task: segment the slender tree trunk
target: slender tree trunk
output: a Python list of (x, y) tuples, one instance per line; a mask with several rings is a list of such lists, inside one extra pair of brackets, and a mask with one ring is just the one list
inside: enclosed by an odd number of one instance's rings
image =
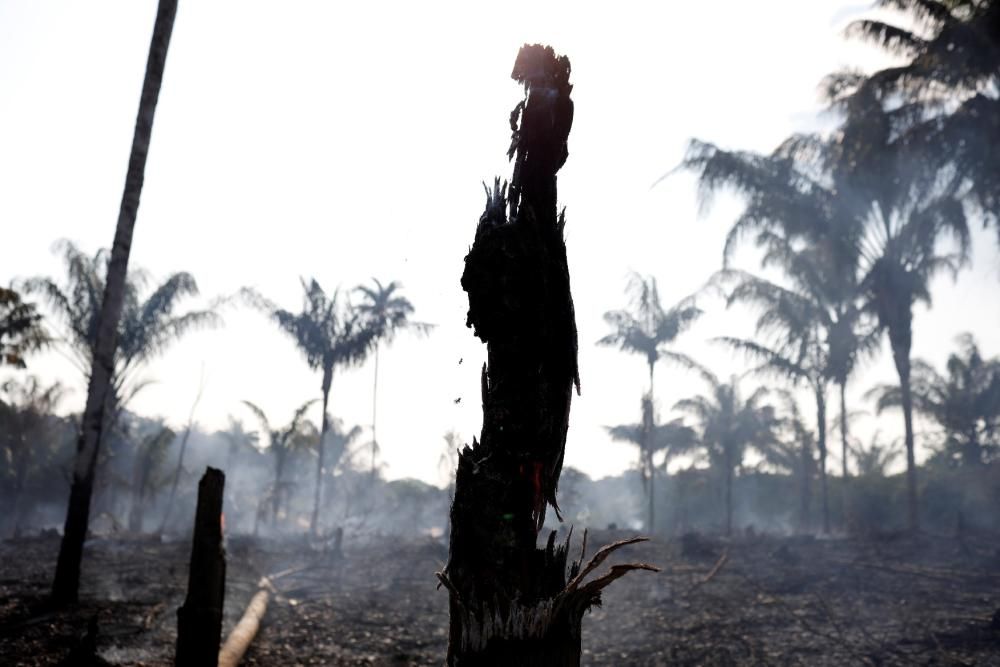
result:
[(655, 477), (656, 471), (652, 461), (652, 456), (650, 456), (649, 467), (649, 479), (648, 520), (647, 531), (650, 535), (655, 534)]
[(846, 492), (846, 481), (849, 477), (848, 458), (849, 447), (848, 442), (848, 419), (846, 407), (846, 381), (839, 383), (840, 405), (840, 427), (842, 451), (842, 474), (845, 484), (845, 494)]
[(16, 474), (14, 488), (14, 494), (11, 511), (11, 516), (13, 520), (13, 525), (12, 536), (16, 538), (20, 536), (22, 519), (21, 515), (22, 511), (21, 507), (23, 498), (24, 480), (27, 471), (19, 469)]
[(650, 401), (652, 405), (654, 397), (654, 373), (655, 369), (654, 362), (648, 362), (649, 370), (649, 391)]
[(374, 380), (373, 385), (372, 426), (372, 454), (371, 471), (373, 479), (376, 475), (376, 457), (378, 448), (377, 441), (377, 412), (377, 393), (378, 377), (379, 355), (379, 344), (376, 340), (374, 355)]
[(332, 369), (324, 369), (324, 374), (322, 386), (322, 410), (321, 429), (318, 447), (318, 456), (314, 497), (314, 505), (310, 523), (310, 535), (317, 535), (319, 510), (323, 491), (323, 475), (325, 444), (325, 437), (328, 430), (328, 403), (333, 374)]
[(811, 489), (811, 485), (813, 470), (813, 456), (808, 439), (803, 438), (801, 452), (800, 491), (800, 505), (799, 530), (804, 533), (810, 531)]
[(84, 542), (88, 528), (90, 504), (106, 399), (111, 387), (118, 326), (122, 310), (129, 255), (143, 181), (155, 109), (160, 89), (165, 62), (177, 7), (177, 0), (160, 0), (154, 26), (119, 216), (107, 272), (105, 289), (98, 326), (86, 407), (83, 414), (68, 508), (52, 591), (53, 600), (58, 603), (74, 602), (78, 596), (81, 562)]
[(734, 473), (731, 458), (727, 451), (726, 460), (726, 466), (724, 483), (725, 503), (726, 536), (731, 536), (732, 532), (732, 517), (733, 511), (732, 490)]
[(469, 299), (468, 323), (488, 348), (482, 378), (483, 425), (481, 439), (460, 451), (451, 517), (450, 559), (445, 572), (439, 575), (449, 592), (450, 627), (448, 665), (579, 665), (581, 650), (582, 615), (611, 579), (603, 578), (584, 584), (576, 578), (578, 563), (566, 575), (567, 546), (554, 546), (554, 530), (544, 551), (535, 547), (548, 503), (555, 506), (555, 494), (562, 465), (573, 385), (576, 379), (577, 336), (561, 217), (556, 210), (556, 173), (566, 159), (566, 142), (572, 118), (568, 59), (557, 58), (551, 48), (525, 45), (519, 53), (512, 77), (527, 85), (527, 99), (512, 113), (514, 172), (508, 199), (498, 182), (489, 194), (461, 280)]
[(904, 420), (904, 436), (906, 452), (907, 468), (906, 476), (907, 484), (908, 516), (908, 526), (911, 532), (919, 531), (919, 519), (916, 470), (914, 438), (912, 416), (912, 392), (910, 378), (910, 368), (909, 349), (898, 349), (893, 345), (894, 360), (900, 380), (901, 398)]
[(649, 534), (653, 534), (655, 530), (655, 469), (653, 463), (653, 430), (655, 425), (654, 416), (654, 362), (650, 361), (648, 365), (649, 369), (649, 391), (647, 399), (643, 401), (642, 420), (642, 453), (641, 457), (645, 468), (644, 474), (648, 477), (647, 488), (648, 504), (646, 529)]
[(272, 502), (272, 524), (276, 525), (280, 511), (282, 486), (283, 470), (285, 462), (285, 455), (287, 451), (284, 448), (283, 442), (275, 452), (276, 461), (275, 481)]
[(827, 535), (830, 531), (829, 502), (828, 497), (828, 482), (826, 468), (827, 453), (826, 430), (826, 409), (825, 398), (822, 387), (816, 389), (818, 446), (820, 455), (819, 468), (821, 488), (822, 517), (823, 533)]

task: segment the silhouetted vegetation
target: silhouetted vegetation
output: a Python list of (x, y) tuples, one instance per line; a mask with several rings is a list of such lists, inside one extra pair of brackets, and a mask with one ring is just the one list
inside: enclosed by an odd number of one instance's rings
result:
[[(300, 278), (302, 306), (290, 310), (246, 286), (232, 298), (203, 301), (194, 275), (180, 270), (161, 279), (128, 263), (153, 122), (177, 2), (159, 1), (114, 243), (93, 252), (66, 238), (54, 243), (66, 276), (20, 276), (0, 289), (0, 558), (11, 557), (0, 583), (0, 654), (23, 634), (36, 644), (16, 651), (26, 661), (51, 620), (60, 660), (97, 659), (109, 580), (134, 609), (115, 608), (115, 618), (140, 618), (138, 631), (114, 629), (103, 637), (174, 638), (157, 617), (176, 606), (201, 472), (207, 465), (225, 472), (223, 516), (202, 512), (201, 522), (226, 539), (235, 578), (225, 597), (245, 605), (255, 581), (270, 596), (281, 620), (246, 664), (298, 661), (295, 650), (365, 614), (383, 614), (350, 641), (393, 644), (396, 662), (467, 664), (578, 664), (586, 656), (609, 663), (724, 664), (973, 663), (993, 654), (1000, 627), (973, 592), (996, 584), (1000, 541), (1000, 361), (992, 338), (963, 333), (937, 359), (914, 347), (942, 277), (954, 279), (969, 267), (985, 227), (992, 258), (1000, 246), (1000, 5), (996, 0), (876, 0), (877, 18), (851, 21), (844, 37), (868, 42), (896, 60), (881, 71), (836, 70), (819, 81), (826, 129), (790, 135), (769, 151), (749, 151), (691, 138), (675, 172), (695, 177), (701, 207), (737, 201), (716, 265), (704, 268), (695, 292), (679, 283), (671, 265), (631, 272), (618, 302), (600, 303), (606, 334), (592, 344), (642, 358), (649, 378), (594, 377), (595, 385), (618, 384), (634, 408), (592, 434), (569, 430), (573, 389), (580, 391), (576, 310), (567, 260), (566, 216), (556, 191), (573, 121), (569, 59), (540, 44), (522, 47), (511, 75), (525, 93), (510, 115), (512, 177), (489, 184), (459, 285), (468, 295), (467, 325), (486, 347), (481, 376), (482, 429), (478, 439), (442, 423), (443, 441), (406, 443), (438, 466), (440, 485), (396, 475), (379, 440), (379, 361), (401, 333), (432, 334), (397, 280), (376, 280), (327, 291), (316, 277)], [(257, 389), (227, 397), (228, 426), (213, 432), (197, 412), (205, 377), (184, 424), (173, 421), (188, 405), (143, 406), (135, 400), (152, 381), (150, 362), (178, 356), (177, 343), (196, 330), (222, 327), (222, 306), (248, 306), (293, 344), (321, 386), (280, 386), (294, 404), (278, 410)], [(620, 563), (586, 580), (618, 548), (644, 539), (639, 554), (667, 570), (652, 585), (631, 582), (608, 598), (646, 625), (632, 653), (618, 610), (594, 612), (607, 585), (633, 569), (656, 570), (646, 562)], [(372, 360), (371, 423), (351, 423), (332, 382)], [(634, 465), (623, 471), (563, 467), (575, 437), (587, 446), (634, 448)], [(370, 660), (345, 644), (315, 647), (315, 654), (336, 664)], [(729, 367), (687, 352), (696, 338), (731, 353)], [(722, 311), (751, 314), (745, 326), (703, 334)], [(77, 374), (54, 381), (44, 363), (58, 353)], [(892, 382), (871, 373), (882, 351), (891, 353)], [(403, 634), (429, 633), (407, 645), (382, 627), (390, 616)], [(408, 391), (419, 392), (424, 378), (410, 375)], [(595, 533), (606, 547), (587, 558)], [(132, 553), (144, 570), (127, 570)], [(905, 603), (906, 617), (886, 621)]]

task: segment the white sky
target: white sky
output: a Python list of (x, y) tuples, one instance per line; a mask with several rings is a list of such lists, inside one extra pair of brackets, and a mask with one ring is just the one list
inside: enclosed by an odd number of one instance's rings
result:
[[(874, 49), (844, 40), (841, 28), (867, 5), (813, 0), (614, 3), (536, 2), (481, 3), (181, 0), (156, 117), (131, 262), (161, 279), (178, 270), (192, 271), (207, 299), (250, 284), (291, 310), (300, 306), (299, 276), (314, 276), (325, 288), (351, 287), (372, 277), (402, 281), (419, 319), (439, 325), (429, 339), (402, 338), (380, 358), (379, 438), (389, 478), (412, 476), (436, 483), (444, 431), (457, 429), (467, 441), (480, 429), (478, 375), (486, 350), (464, 325), (467, 302), (458, 281), (483, 203), (482, 181), (507, 175), (508, 115), (521, 93), (508, 76), (521, 43), (547, 42), (572, 59), (576, 113), (568, 162), (559, 175), (560, 197), (568, 212), (568, 249), (579, 331), (583, 396), (574, 402), (566, 463), (595, 476), (619, 473), (635, 460), (631, 447), (609, 441), (601, 425), (636, 421), (645, 376), (642, 359), (592, 345), (605, 331), (602, 312), (623, 306), (626, 274), (632, 269), (657, 275), (666, 305), (698, 289), (721, 262), (721, 242), (739, 206), (726, 199), (700, 219), (692, 177), (680, 174), (651, 189), (651, 183), (679, 162), (689, 137), (703, 138), (728, 147), (768, 151), (789, 133), (825, 126), (816, 87), (823, 75), (843, 66), (875, 67), (884, 62)], [(89, 253), (112, 240), (156, 4), (155, 0), (0, 0), (0, 282), (38, 274), (63, 276), (51, 243), (67, 236)], [(147, 370), (156, 381), (131, 406), (138, 412), (184, 422), (204, 364), (207, 384), (197, 417), (205, 428), (223, 428), (228, 413), (250, 420), (238, 401), (253, 400), (280, 424), (305, 400), (319, 396), (320, 377), (306, 368), (293, 343), (255, 312), (228, 312), (226, 328), (189, 335)], [(941, 365), (960, 331), (975, 332), (985, 353), (999, 353), (998, 260), (993, 241), (979, 233), (974, 266), (956, 283), (937, 281), (933, 312), (918, 308), (914, 354)], [(711, 312), (678, 345), (725, 377), (744, 365), (704, 340), (720, 334), (750, 335), (751, 319), (705, 301)], [(350, 424), (371, 422), (371, 365), (335, 377), (330, 409)], [(32, 360), (32, 371), (75, 387), (64, 408), (79, 410), (86, 384), (61, 357), (52, 353)], [(676, 399), (703, 389), (696, 379), (663, 366), (656, 373), (662, 416)], [(853, 395), (894, 376), (885, 354), (855, 381)], [(898, 414), (859, 424), (860, 432), (898, 433)]]

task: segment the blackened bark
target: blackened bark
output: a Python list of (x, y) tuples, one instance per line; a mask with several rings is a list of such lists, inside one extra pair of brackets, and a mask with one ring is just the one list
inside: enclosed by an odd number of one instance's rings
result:
[(122, 200), (108, 268), (94, 351), (86, 406), (83, 414), (68, 508), (51, 597), (56, 604), (77, 601), (83, 548), (88, 527), (90, 506), (99, 446), (102, 436), (106, 401), (111, 392), (118, 324), (121, 316), (130, 249), (143, 182), (155, 110), (160, 90), (167, 52), (177, 8), (177, 0), (160, 0), (153, 30)]
[(563, 232), (564, 220), (556, 208), (556, 174), (568, 155), (566, 143), (573, 117), (569, 60), (540, 45), (524, 45), (518, 55), (511, 78), (525, 85), (526, 97), (511, 113), (513, 174), (509, 191), (497, 181), (487, 198), (461, 282), (469, 298), (468, 324), (487, 346), (488, 356), (482, 375), (483, 426), (480, 440), (460, 451), (451, 516), (450, 559), (445, 572), (438, 575), (450, 592), (449, 665), (579, 665), (582, 614), (599, 599), (602, 588), (629, 569), (649, 566), (623, 566), (594, 581), (583, 585), (580, 562), (571, 564), (567, 583), (567, 544), (556, 547), (553, 532), (545, 549), (536, 549), (536, 540), (549, 503), (558, 511), (555, 495), (562, 466), (573, 385), (577, 385), (577, 335)]
[(200, 667), (217, 665), (221, 639), (223, 605), (224, 601), (226, 563), (222, 540), (222, 516), (225, 476), (222, 471), (209, 467), (200, 481), (192, 544), (187, 595), (183, 606), (178, 609), (178, 632), (174, 665)]

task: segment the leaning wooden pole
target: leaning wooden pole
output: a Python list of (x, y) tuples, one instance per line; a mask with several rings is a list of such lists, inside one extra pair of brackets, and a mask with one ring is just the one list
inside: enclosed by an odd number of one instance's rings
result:
[(223, 545), (222, 516), (225, 476), (221, 470), (208, 467), (199, 484), (197, 505), (192, 543), (187, 595), (184, 603), (178, 610), (178, 633), (176, 647), (175, 666), (216, 667), (219, 658), (225, 585), (226, 560)]
[(94, 348), (86, 406), (83, 414), (63, 535), (53, 585), (52, 598), (55, 603), (76, 602), (78, 595), (83, 546), (88, 528), (90, 505), (106, 407), (111, 388), (118, 326), (123, 306), (128, 261), (143, 182), (155, 110), (157, 103), (177, 6), (177, 0), (160, 0), (153, 30), (120, 211), (106, 276), (105, 287)]
[(460, 453), (451, 516), (450, 557), (445, 571), (437, 574), (450, 593), (449, 665), (579, 665), (582, 617), (608, 583), (632, 568), (653, 569), (644, 565), (619, 566), (588, 584), (582, 580), (623, 542), (603, 549), (584, 567), (583, 555), (567, 569), (568, 544), (555, 546), (553, 531), (544, 550), (535, 546), (548, 504), (557, 510), (556, 492), (563, 461), (573, 386), (579, 387), (577, 368), (577, 335), (563, 230), (565, 217), (557, 212), (556, 174), (567, 158), (567, 140), (573, 117), (569, 60), (543, 45), (524, 45), (518, 55), (511, 77), (525, 86), (525, 97), (511, 113), (513, 174), (509, 189), (496, 182), (487, 197), (461, 281), (469, 299), (468, 324), (488, 347), (482, 375), (483, 424), (481, 438)]

